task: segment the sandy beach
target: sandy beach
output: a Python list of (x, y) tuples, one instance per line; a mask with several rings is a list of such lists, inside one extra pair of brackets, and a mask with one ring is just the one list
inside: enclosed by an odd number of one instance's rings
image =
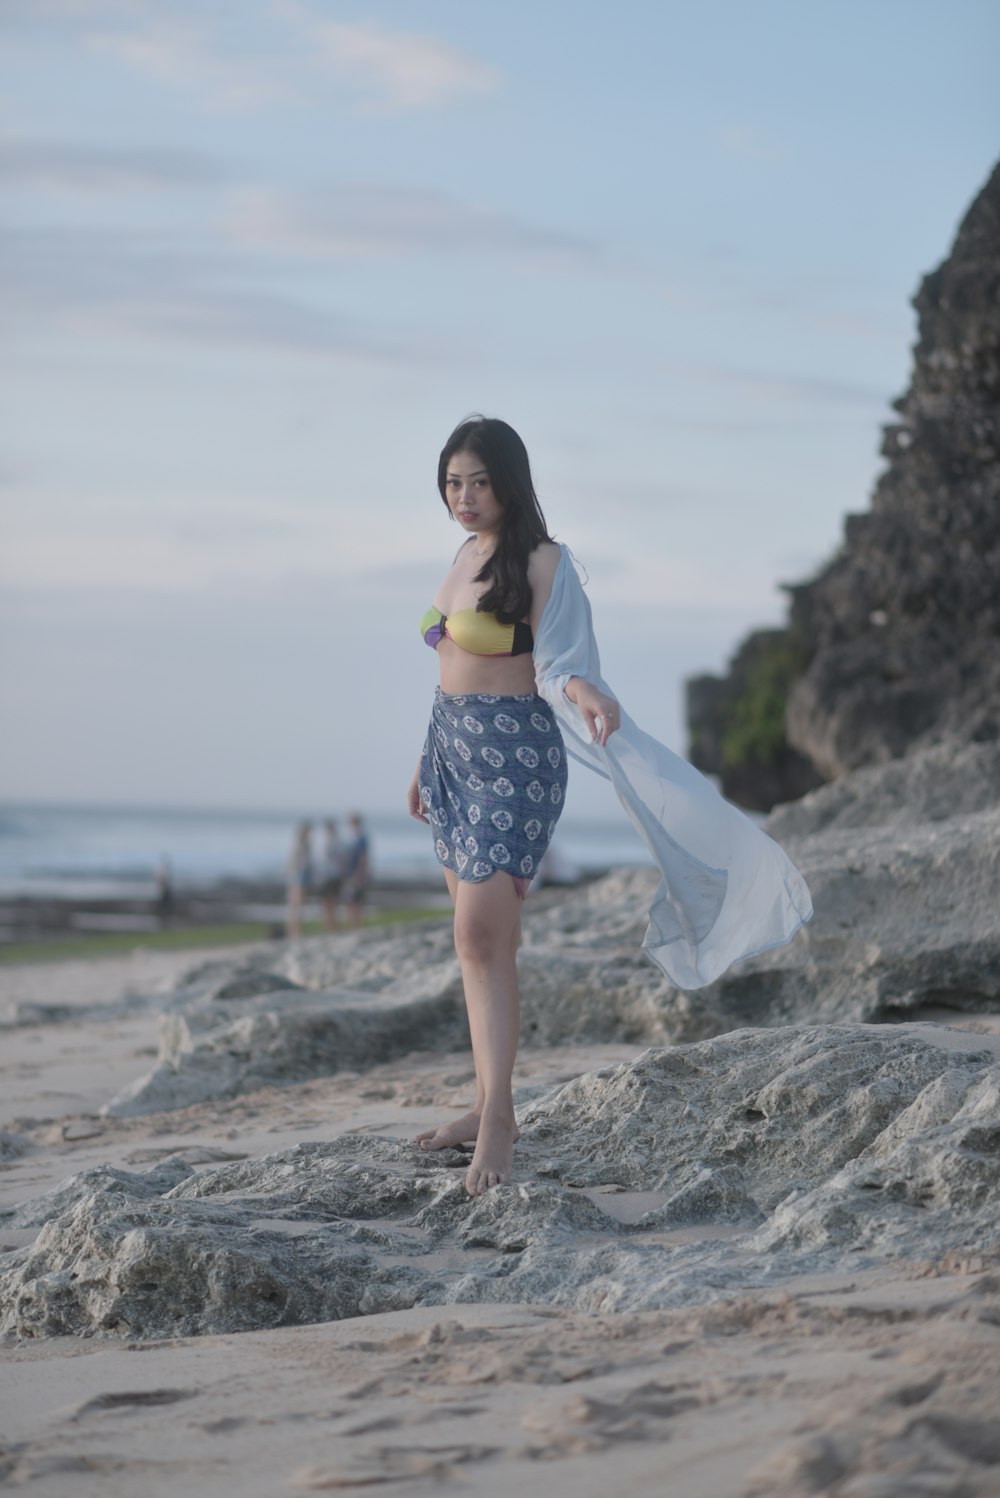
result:
[[(556, 1201), (547, 1119), (559, 1101), (642, 1076), (643, 1058), (670, 1057), (671, 1046), (647, 1051), (648, 1035), (524, 1045), (514, 1079), (525, 1137), (516, 1157), (516, 1185), (494, 1192), (489, 1225), (468, 1231), (474, 1208), (460, 1189), (465, 1157), (455, 1150), (428, 1163), (409, 1144), (416, 1132), (466, 1104), (473, 1073), (468, 1052), (437, 1043), (370, 1065), (263, 1086), (228, 1084), (215, 1096), (156, 1111), (133, 1085), (163, 1057), (163, 1015), (181, 992), (193, 1016), (198, 982), (258, 991), (275, 964), (274, 947), (203, 954), (166, 953), (11, 967), (0, 972), (3, 1113), (0, 1240), (12, 1263), (51, 1231), (37, 1220), (71, 1222), (103, 1196), (120, 1204), (157, 1168), (184, 1173), (161, 1200), (183, 1207), (196, 1180), (277, 1160), (285, 1179), (348, 1142), (361, 1173), (350, 1212), (372, 1256), (357, 1274), (410, 1272), (399, 1239), (445, 1203), (453, 1231), (435, 1231), (420, 1251), (421, 1286), (397, 1279), (387, 1291), (393, 1308), (294, 1325), (261, 1323), (262, 1329), (175, 1336), (77, 1322), (75, 1336), (23, 1316), (2, 1349), (3, 1475), (10, 1485), (42, 1494), (158, 1495), (351, 1491), (371, 1487), (414, 1495), (444, 1488), (503, 1496), (519, 1488), (581, 1494), (675, 1492), (694, 1498), (804, 1495), (996, 1494), (1000, 1475), (995, 1413), (1000, 1376), (1000, 1254), (996, 1241), (927, 1237), (923, 1253), (899, 1238), (899, 1252), (814, 1252), (821, 1236), (800, 1229), (792, 1256), (747, 1237), (741, 1207), (670, 1213), (674, 1183), (650, 1184), (649, 1172), (562, 1170)], [(312, 1003), (336, 968), (356, 994), (410, 965), (415, 942), (446, 964), (445, 937), (430, 924), (421, 932), (316, 938), (284, 950), (284, 971), (313, 981)], [(850, 1025), (870, 1042), (998, 1074), (1000, 1005), (994, 1012), (921, 1014), (919, 1022)], [(248, 1231), (307, 1254), (317, 1213), (292, 1195), (278, 1201), (272, 1185), (221, 1179), (219, 1203), (260, 1204)], [(533, 1258), (571, 1279), (587, 1261), (584, 1290), (541, 1293), (529, 1274), (524, 1293), (495, 1275)], [(527, 976), (557, 926), (579, 928), (573, 903), (600, 898), (591, 892), (549, 907), (528, 923)], [(424, 1212), (401, 1220), (385, 1203), (417, 1173), (433, 1188)], [(542, 1202), (546, 1226), (512, 1243), (511, 1226)], [(87, 1277), (97, 1239), (54, 1272)], [(594, 1279), (594, 1259), (629, 1248), (641, 1271), (610, 1258)], [(37, 1218), (12, 1210), (56, 1191)], [(678, 1266), (670, 1293), (654, 1289), (666, 1263)], [(674, 1047), (692, 1056), (729, 1038)], [(609, 1138), (608, 1159), (624, 1164)]]
[(717, 1309), (611, 1318), (511, 1306), (469, 1306), (449, 1315), (423, 1310), (286, 1330), (155, 1344), (58, 1343), (17, 1351), (6, 1367), (7, 1481), (32, 1491), (115, 1494), (324, 1492), (386, 1486), (393, 1492), (432, 1492), (443, 1486), (499, 1497), (521, 1489), (584, 1494), (676, 1492), (701, 1498), (729, 1495), (996, 1493), (997, 1437), (994, 1416), (999, 1363), (1000, 1280), (954, 1265), (928, 1266), (923, 1278), (864, 1276), (805, 1279), (776, 1296), (751, 1296)]

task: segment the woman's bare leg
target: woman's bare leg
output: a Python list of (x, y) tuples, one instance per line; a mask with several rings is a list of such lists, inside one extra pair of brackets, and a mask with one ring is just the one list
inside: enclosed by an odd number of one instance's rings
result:
[(301, 934), (301, 915), (303, 899), (303, 891), (300, 885), (291, 885), (288, 892), (288, 905), (287, 928), (289, 939), (298, 939)]
[(474, 1196), (511, 1179), (513, 1139), (515, 1128), (511, 1083), (519, 1036), (519, 998), (514, 941), (519, 922), (518, 895), (511, 879), (500, 872), (479, 883), (460, 883), (455, 896), (455, 944), (461, 966), (478, 1082), (482, 1090), (482, 1105), (475, 1151), (466, 1179), (466, 1190)]
[[(473, 1142), (478, 1134), (483, 1098), (483, 1092), (474, 1050), (473, 1059), (476, 1066), (476, 1097), (473, 1109), (458, 1119), (422, 1132), (416, 1136), (416, 1142), (424, 1150), (431, 1151), (452, 1147), (460, 1143)], [(459, 881), (454, 873), (446, 869), (443, 873), (453, 906), (455, 905)]]
[[(473, 1055), (476, 1072), (476, 1097), (472, 1109), (460, 1118), (425, 1131), (416, 1136), (416, 1141), (423, 1150), (432, 1151), (451, 1147), (463, 1143), (471, 1143), (477, 1141), (485, 1097), (484, 1086), (474, 1046)], [(518, 897), (515, 922), (511, 935), (509, 953), (511, 962), (516, 962), (516, 955), (520, 941), (520, 899)], [(459, 881), (451, 871), (443, 870), (453, 904), (455, 904)], [(515, 1125), (513, 1136), (514, 1142), (521, 1136)]]

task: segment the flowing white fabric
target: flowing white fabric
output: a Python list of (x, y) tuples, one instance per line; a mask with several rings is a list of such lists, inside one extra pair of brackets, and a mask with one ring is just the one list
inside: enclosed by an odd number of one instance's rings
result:
[(614, 696), (602, 677), (590, 606), (567, 547), (562, 546), (550, 597), (541, 616), (533, 653), (538, 691), (554, 710), (569, 754), (610, 780), (623, 806), (651, 852), (662, 876), (651, 906), (643, 948), (676, 987), (692, 991), (713, 982), (735, 961), (788, 942), (813, 913), (809, 891), (803, 877), (779, 845), (718, 793), (690, 764), (641, 730), (623, 710), (621, 726), (603, 747), (591, 741), (585, 719), (563, 690), (570, 677), (582, 677)]

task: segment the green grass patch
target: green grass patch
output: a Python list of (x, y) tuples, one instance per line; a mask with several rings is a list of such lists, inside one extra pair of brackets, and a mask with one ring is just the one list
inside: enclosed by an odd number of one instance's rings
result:
[(786, 634), (757, 647), (755, 655), (746, 668), (739, 695), (726, 704), (721, 753), (723, 769), (733, 770), (755, 765), (772, 767), (788, 749), (785, 731), (785, 712), (790, 688), (803, 672), (807, 663), (806, 653), (798, 641)]
[[(269, 923), (257, 922), (169, 928), (161, 931), (108, 933), (54, 937), (49, 940), (18, 942), (0, 947), (0, 964), (61, 960), (127, 954), (137, 949), (160, 950), (196, 950), (200, 948), (258, 943), (268, 939), (272, 928)], [(451, 911), (437, 907), (415, 907), (372, 912), (363, 920), (366, 928), (406, 924), (431, 918), (446, 919)], [(324, 934), (325, 928), (320, 921), (305, 921), (302, 929), (305, 936)]]

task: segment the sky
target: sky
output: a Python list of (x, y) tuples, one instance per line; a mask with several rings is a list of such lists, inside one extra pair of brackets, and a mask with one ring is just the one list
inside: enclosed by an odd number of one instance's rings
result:
[[(5, 352), (0, 380), (0, 676), (5, 724), (0, 742), (0, 796), (12, 801), (380, 811), (400, 809), (424, 733), (436, 668), (416, 628), (458, 543), (435, 487), (437, 455), (453, 425), (472, 410), (505, 418), (525, 437), (548, 526), (585, 564), (606, 677), (639, 724), (684, 752), (683, 679), (722, 667), (748, 629), (784, 619), (782, 584), (811, 575), (839, 546), (844, 514), (865, 509), (878, 471), (880, 428), (908, 381), (918, 280), (939, 263), (1000, 150), (1000, 9), (993, 0), (701, 0), (697, 3), (410, 0), (4, 0), (0, 8), (0, 331)], [(572, 781), (570, 810), (602, 811), (601, 788)]]

